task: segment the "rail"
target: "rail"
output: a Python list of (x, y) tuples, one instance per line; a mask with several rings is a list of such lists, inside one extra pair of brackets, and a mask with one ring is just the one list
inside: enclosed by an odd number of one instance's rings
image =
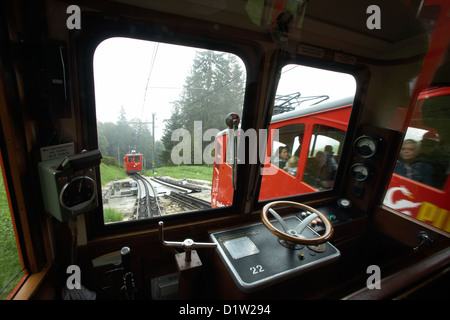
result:
[(165, 192), (163, 198), (168, 199), (173, 203), (182, 208), (181, 211), (210, 209), (211, 205), (210, 202), (200, 199), (189, 194), (199, 192), (198, 188), (189, 187), (157, 178), (152, 178), (148, 179), (137, 173), (129, 175), (138, 183), (138, 193), (136, 205), (136, 215), (137, 219), (141, 219), (159, 217), (170, 213), (171, 212), (166, 212), (164, 204), (161, 204), (157, 190), (159, 184), (164, 186), (164, 188), (169, 188), (170, 191)]
[(138, 187), (137, 212), (137, 218), (139, 219), (156, 217), (162, 215), (162, 211), (159, 202), (158, 197), (151, 183), (144, 177), (137, 173), (135, 173), (130, 176), (138, 183)]
[(176, 192), (173, 192), (169, 195), (166, 196), (176, 201), (189, 208), (194, 210), (203, 209), (210, 209), (212, 205), (208, 202), (204, 200), (196, 198), (187, 194), (180, 193)]

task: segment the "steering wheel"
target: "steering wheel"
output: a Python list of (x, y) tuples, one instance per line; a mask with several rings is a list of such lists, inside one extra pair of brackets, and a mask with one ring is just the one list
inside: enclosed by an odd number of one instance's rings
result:
[[(275, 201), (269, 203), (262, 208), (261, 215), (262, 222), (268, 230), (279, 238), (293, 244), (310, 245), (317, 245), (326, 242), (333, 234), (334, 230), (330, 222), (326, 216), (317, 210), (304, 204), (290, 201)], [(293, 230), (288, 228), (287, 224), (285, 222), (281, 217), (272, 207), (277, 205), (288, 205), (297, 207), (313, 213), (307, 217)], [(325, 228), (325, 233), (318, 237), (309, 239), (301, 236), (302, 231), (306, 228), (309, 223), (318, 217), (323, 221)], [(282, 226), (283, 231), (274, 227), (268, 218), (268, 213), (272, 214)]]

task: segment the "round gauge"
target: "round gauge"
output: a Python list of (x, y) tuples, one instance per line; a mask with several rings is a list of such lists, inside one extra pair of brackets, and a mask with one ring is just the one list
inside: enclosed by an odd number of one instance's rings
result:
[(359, 137), (355, 140), (354, 147), (355, 152), (360, 156), (364, 158), (368, 158), (373, 156), (376, 152), (378, 147), (377, 144), (378, 144), (375, 138), (374, 138), (370, 136), (364, 135)]
[(61, 191), (60, 196), (60, 202), (63, 207), (69, 210), (80, 210), (85, 208), (91, 204), (95, 197), (97, 190), (95, 181), (91, 178), (87, 176), (79, 176), (64, 185)]
[(361, 163), (355, 163), (351, 168), (351, 175), (355, 180), (359, 181), (363, 181), (367, 179), (370, 174), (370, 170), (365, 164)]

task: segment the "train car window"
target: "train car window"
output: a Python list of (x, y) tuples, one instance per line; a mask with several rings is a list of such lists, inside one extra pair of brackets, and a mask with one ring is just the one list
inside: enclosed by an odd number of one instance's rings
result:
[(339, 159), (350, 115), (357, 83), (352, 75), (338, 72), (297, 65), (287, 65), (282, 69), (279, 84), (277, 89), (274, 110), (270, 130), (275, 132), (269, 138), (269, 146), (271, 157), (270, 162), (266, 160), (262, 176), (259, 200), (267, 200), (331, 189), (338, 167)]
[(338, 166), (340, 156), (340, 152), (345, 136), (345, 131), (323, 125), (314, 125), (314, 128), (310, 143), (308, 159), (307, 159), (303, 176), (303, 181), (313, 187), (319, 190), (324, 189), (331, 189), (333, 186)]
[(279, 139), (273, 139), (272, 144), (272, 149), (271, 162), (280, 168), (285, 168), (287, 165), (288, 156), (292, 153), (298, 156), (296, 153), (299, 148), (299, 133), (303, 133), (305, 129), (305, 125), (302, 123), (298, 123), (294, 124), (291, 124), (278, 128), (278, 135)]
[(0, 300), (6, 300), (10, 295), (22, 279), (25, 274), (25, 269), (23, 268), (17, 244), (14, 226), (12, 222), (9, 205), (8, 194), (6, 191), (6, 182), (4, 178), (2, 160), (0, 155), (1, 176), (0, 174), (0, 253)]
[[(210, 209), (212, 205), (211, 194), (215, 153), (219, 156), (224, 149), (215, 149), (215, 136), (224, 128), (226, 115), (232, 112), (242, 115), (246, 77), (246, 72), (243, 62), (238, 56), (226, 52), (127, 38), (108, 38), (98, 45), (94, 57), (94, 71), (98, 145), (103, 155), (101, 170), (103, 193), (104, 220), (110, 222), (121, 222)], [(131, 180), (136, 180), (141, 191), (132, 190)], [(132, 153), (139, 153), (139, 156), (124, 156)], [(146, 194), (150, 195), (149, 201), (143, 199)], [(225, 205), (232, 205), (232, 200)]]
[(428, 89), (420, 94), (408, 127), (384, 201), (385, 205), (402, 213), (426, 222), (445, 231), (450, 232), (450, 130), (450, 116), (448, 110), (450, 103), (450, 87), (442, 87)]

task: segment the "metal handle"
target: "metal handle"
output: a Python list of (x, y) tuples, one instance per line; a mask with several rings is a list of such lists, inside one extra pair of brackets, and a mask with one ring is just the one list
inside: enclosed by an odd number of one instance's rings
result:
[(429, 245), (433, 244), (434, 240), (430, 237), (428, 233), (424, 231), (420, 231), (418, 234), (419, 244), (412, 250), (416, 251), (423, 245)]
[(197, 242), (195, 242), (191, 239), (186, 239), (182, 242), (170, 241), (165, 241), (164, 238), (164, 222), (160, 221), (158, 225), (159, 239), (159, 240), (164, 246), (173, 247), (183, 248), (186, 252), (186, 256), (185, 261), (190, 263), (191, 259), (191, 250), (198, 248), (216, 248), (217, 244), (213, 243)]
[(124, 268), (124, 272), (128, 272), (131, 271), (131, 251), (129, 247), (123, 247), (120, 251), (122, 262)]
[(235, 113), (229, 113), (226, 117), (226, 125), (227, 125), (229, 129), (228, 128), (229, 145), (231, 144), (233, 147), (233, 160), (231, 165), (232, 167), (232, 183), (233, 189), (236, 189), (237, 161), (238, 158), (237, 153), (237, 137), (235, 134), (235, 130), (238, 129), (238, 128), (240, 121), (239, 115)]

